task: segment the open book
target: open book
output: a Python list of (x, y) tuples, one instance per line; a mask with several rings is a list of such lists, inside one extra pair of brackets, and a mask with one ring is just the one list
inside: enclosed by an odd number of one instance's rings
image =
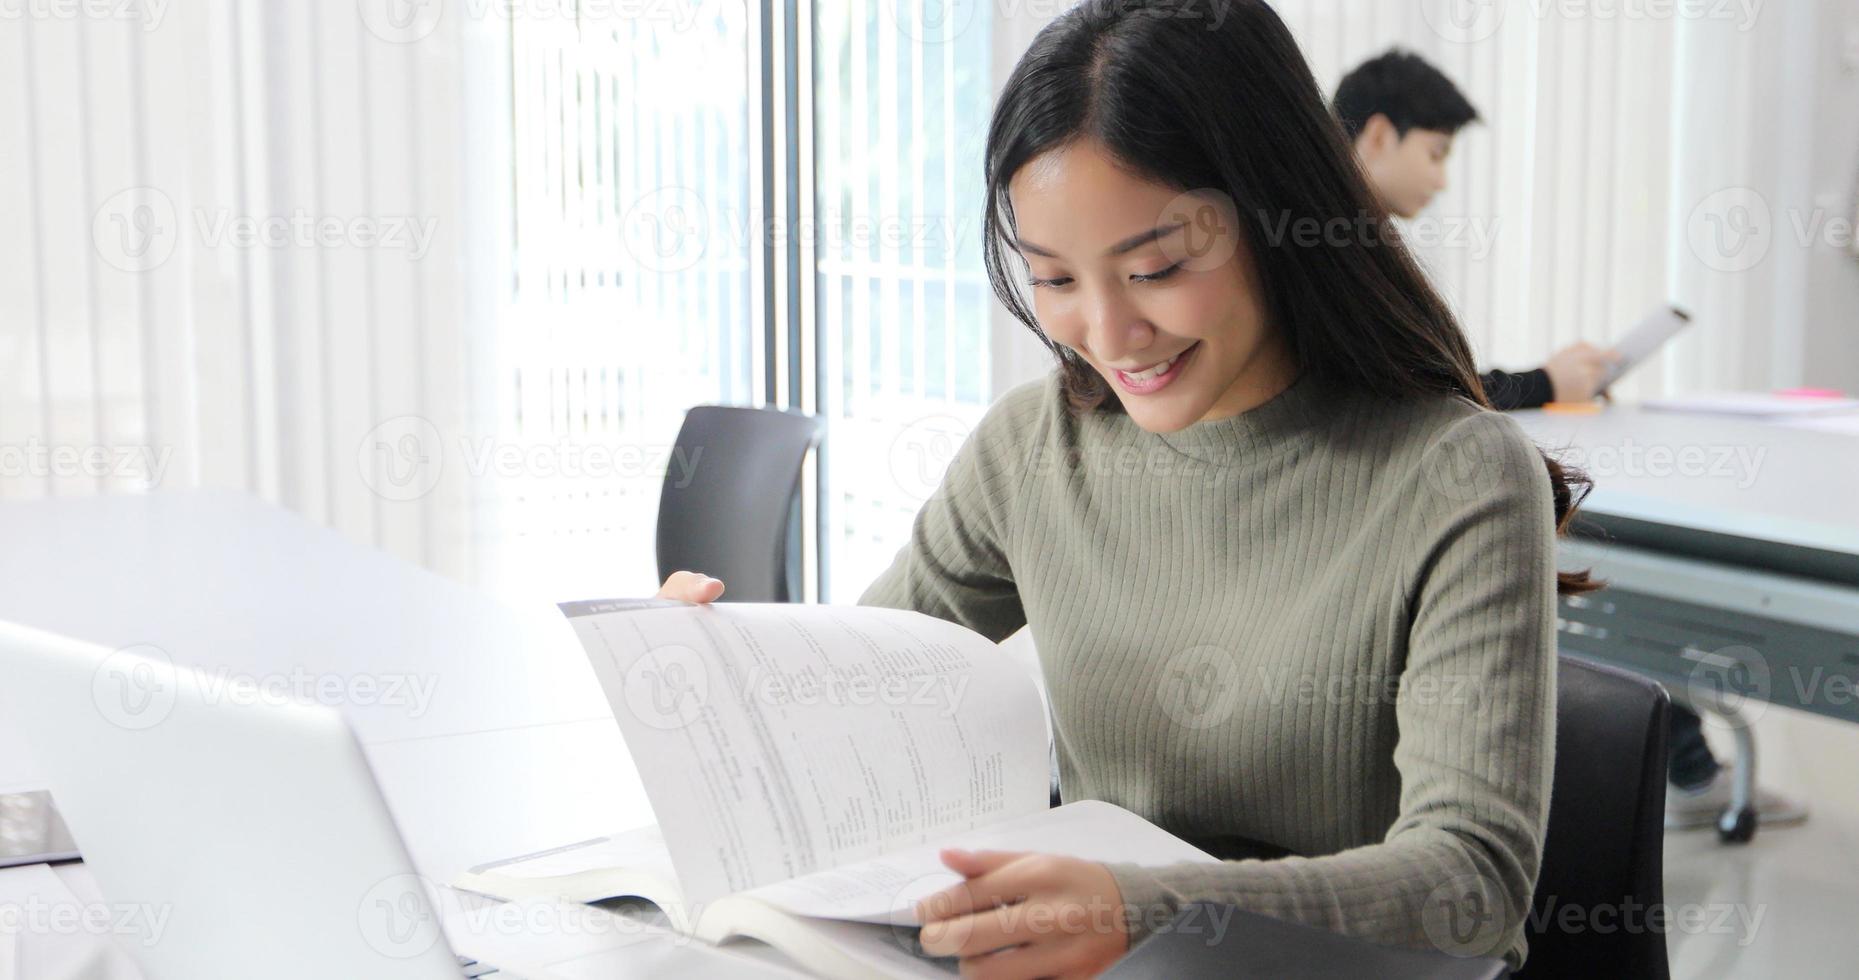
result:
[(922, 956), (916, 946), (915, 902), (960, 880), (938, 860), (941, 847), (1035, 851), (1153, 866), (1216, 859), (1117, 806), (1092, 800), (1050, 809), (1045, 711), (1033, 680), (989, 640), (954, 623), (908, 611), (869, 607), (780, 604), (697, 604), (653, 599), (576, 602), (562, 605), (594, 666), (653, 807), (657, 826), (474, 868), (453, 884), (502, 899), (556, 897), (585, 902), (633, 895), (660, 906), (674, 930), (716, 944), (740, 936), (767, 942), (813, 973), (837, 977), (950, 975), (956, 963)]

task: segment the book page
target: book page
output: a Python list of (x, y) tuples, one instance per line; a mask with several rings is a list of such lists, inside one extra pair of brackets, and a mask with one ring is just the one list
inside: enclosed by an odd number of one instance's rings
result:
[(1034, 683), (990, 641), (958, 625), (909, 611), (872, 607), (750, 603), (699, 605), (653, 600), (618, 600), (563, 604), (615, 714), (648, 794), (687, 900), (694, 909), (729, 894), (879, 855), (1046, 808), (1049, 776), (1043, 707)]
[(1055, 854), (1102, 862), (1124, 862), (1153, 867), (1186, 862), (1214, 862), (1218, 859), (1115, 804), (1090, 800), (1071, 803), (854, 863), (758, 888), (748, 895), (797, 915), (899, 925), (915, 924), (914, 905), (919, 900), (962, 879), (941, 863), (939, 851), (946, 847), (974, 850), (1020, 851)]

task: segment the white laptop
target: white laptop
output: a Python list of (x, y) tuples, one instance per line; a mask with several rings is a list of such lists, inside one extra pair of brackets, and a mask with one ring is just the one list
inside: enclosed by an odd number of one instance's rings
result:
[(168, 914), (157, 931), (148, 917), (116, 941), (151, 980), (394, 978), (456, 980), (461, 976), (511, 980), (510, 974), (454, 956), (444, 937), (433, 889), (418, 876), (355, 736), (339, 713), (327, 708), (205, 694), (208, 689), (165, 661), (94, 646), (9, 624), (0, 624), (0, 709), (14, 720), (107, 901), (159, 907)]

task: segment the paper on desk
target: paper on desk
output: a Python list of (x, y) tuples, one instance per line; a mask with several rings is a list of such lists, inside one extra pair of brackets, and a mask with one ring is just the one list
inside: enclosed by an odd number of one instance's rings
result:
[(1778, 395), (1758, 392), (1708, 392), (1680, 396), (1650, 399), (1642, 403), (1645, 410), (1761, 417), (1795, 417), (1834, 414), (1859, 411), (1859, 399)]
[(1780, 424), (1793, 428), (1830, 432), (1859, 437), (1859, 411), (1853, 413), (1781, 420)]

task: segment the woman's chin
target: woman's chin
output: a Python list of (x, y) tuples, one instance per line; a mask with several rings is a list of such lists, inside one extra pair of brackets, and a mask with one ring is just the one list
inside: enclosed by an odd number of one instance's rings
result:
[(1185, 402), (1171, 399), (1169, 404), (1152, 403), (1146, 404), (1132, 404), (1132, 400), (1126, 398), (1124, 402), (1126, 413), (1137, 426), (1153, 434), (1164, 434), (1178, 431), (1187, 427), (1197, 420), (1200, 413), (1191, 411)]

